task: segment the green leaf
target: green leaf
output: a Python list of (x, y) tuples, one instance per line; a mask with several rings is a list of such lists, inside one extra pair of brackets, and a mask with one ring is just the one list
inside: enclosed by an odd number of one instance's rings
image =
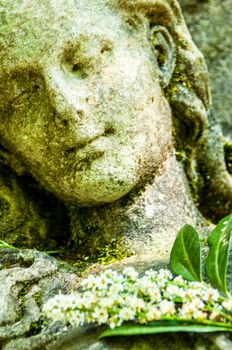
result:
[(1, 248), (16, 249), (15, 247), (2, 240), (0, 240), (0, 250)]
[(201, 251), (201, 246), (198, 234), (194, 228), (190, 225), (186, 224), (179, 232), (174, 243), (171, 253), (170, 258), (170, 268), (173, 273), (177, 275), (181, 275), (185, 279), (191, 281), (202, 281), (202, 274)]
[(220, 291), (227, 294), (227, 286), (226, 279), (228, 263), (228, 258), (231, 238), (232, 228), (232, 215), (229, 215), (219, 222), (215, 229), (213, 231), (208, 238), (208, 242), (210, 249), (205, 263), (207, 275), (213, 285)]
[(73, 252), (72, 250), (65, 250), (59, 249), (61, 250), (51, 250), (43, 251), (41, 252), (49, 255), (64, 254), (69, 254)]
[(98, 339), (101, 339), (106, 337), (119, 336), (130, 336), (145, 335), (162, 333), (185, 332), (203, 333), (224, 332), (232, 332), (232, 326), (228, 327), (208, 325), (175, 323), (174, 324), (170, 323), (163, 321), (165, 322), (157, 322), (157, 324), (147, 325), (140, 325), (138, 324), (121, 326), (113, 329), (109, 329), (104, 332), (100, 335)]

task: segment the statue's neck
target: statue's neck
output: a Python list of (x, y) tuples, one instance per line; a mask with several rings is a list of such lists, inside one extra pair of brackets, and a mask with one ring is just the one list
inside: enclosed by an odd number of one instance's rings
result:
[(203, 218), (194, 205), (184, 170), (181, 164), (176, 160), (175, 155), (171, 155), (165, 162), (159, 174), (156, 175), (152, 183), (147, 184), (143, 189), (136, 193), (132, 193), (128, 196), (110, 205), (106, 205), (95, 208), (83, 208), (73, 209), (71, 215), (73, 219), (73, 239), (80, 244), (80, 249), (87, 248), (86, 254), (88, 254), (88, 248), (93, 253), (109, 252), (115, 248), (120, 250), (126, 254), (129, 251), (136, 254), (151, 254), (158, 259), (167, 258), (177, 233), (182, 226), (187, 223), (197, 226), (202, 224)]

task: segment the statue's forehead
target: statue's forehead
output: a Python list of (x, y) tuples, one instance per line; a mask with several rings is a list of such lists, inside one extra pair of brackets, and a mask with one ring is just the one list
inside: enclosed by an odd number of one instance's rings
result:
[(120, 15), (108, 5), (106, 0), (8, 0), (0, 1), (0, 62), (3, 67), (5, 62), (9, 62), (14, 60), (23, 58), (24, 60), (28, 58), (39, 57), (44, 52), (56, 46), (65, 39), (70, 39), (84, 33), (94, 34), (108, 37), (116, 35), (116, 32), (120, 25)]
[(43, 20), (50, 19), (56, 17), (56, 19), (66, 17), (71, 18), (74, 13), (78, 12), (82, 13), (82, 16), (89, 15), (94, 12), (97, 17), (101, 12), (105, 12), (109, 11), (110, 5), (110, 1), (104, 0), (33, 0), (35, 1), (27, 0), (0, 0), (0, 14), (2, 17), (6, 17), (10, 18), (13, 25), (14, 20), (18, 23), (26, 20), (45, 19)]

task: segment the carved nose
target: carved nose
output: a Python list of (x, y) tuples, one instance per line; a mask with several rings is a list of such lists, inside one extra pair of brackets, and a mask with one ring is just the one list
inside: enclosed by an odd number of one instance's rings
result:
[(61, 142), (71, 147), (75, 147), (79, 144), (84, 144), (97, 137), (105, 132), (105, 127), (102, 121), (97, 119), (89, 105), (89, 101), (90, 95), (83, 85), (80, 87), (76, 81), (72, 79), (61, 70), (53, 68), (47, 73), (45, 80), (45, 85), (54, 114), (54, 121), (58, 131), (62, 129), (61, 138), (62, 138)]
[(45, 80), (46, 89), (49, 96), (50, 103), (53, 108), (56, 121), (58, 126), (63, 126), (67, 127), (79, 123), (83, 123), (85, 118), (89, 119), (88, 118), (88, 106), (86, 102), (87, 100), (87, 94), (82, 90), (78, 87), (76, 82), (70, 81), (69, 77), (66, 77), (64, 73), (53, 67), (47, 74)]

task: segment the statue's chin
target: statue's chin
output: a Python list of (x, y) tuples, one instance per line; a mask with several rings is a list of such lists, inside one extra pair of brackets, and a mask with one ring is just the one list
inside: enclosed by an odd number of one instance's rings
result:
[(108, 188), (104, 189), (105, 188), (96, 188), (96, 190), (94, 191), (89, 191), (88, 189), (80, 191), (73, 192), (59, 193), (55, 193), (55, 195), (64, 201), (72, 203), (82, 207), (91, 207), (112, 203), (120, 199), (126, 195), (130, 192), (131, 188), (126, 190), (126, 188), (123, 192), (122, 189), (113, 191), (113, 190), (109, 191)]
[(60, 181), (55, 181), (49, 184), (42, 184), (57, 197), (66, 202), (69, 202), (80, 206), (87, 207), (91, 207), (114, 202), (118, 200), (128, 194), (136, 185), (138, 181), (129, 177), (123, 179), (122, 177), (117, 178), (110, 175), (107, 177), (106, 175), (103, 179), (99, 177), (98, 179), (91, 179), (91, 177), (87, 177), (84, 181), (78, 181), (78, 177), (75, 182), (71, 179), (60, 179)]

